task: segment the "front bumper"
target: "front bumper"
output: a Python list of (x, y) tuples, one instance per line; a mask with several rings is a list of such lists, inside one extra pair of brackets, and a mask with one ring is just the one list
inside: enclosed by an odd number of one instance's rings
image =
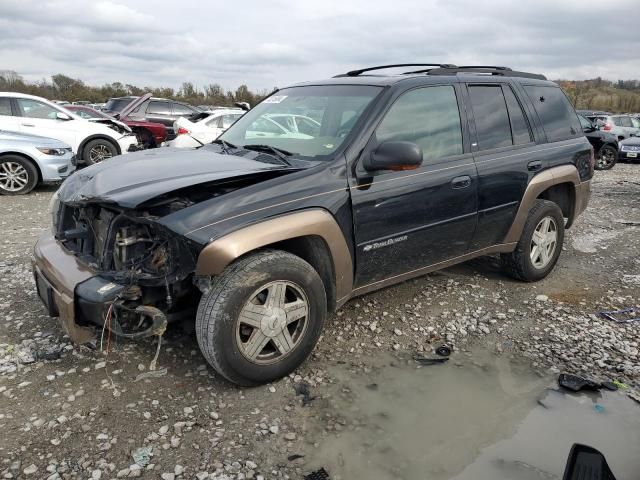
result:
[(124, 136), (117, 140), (122, 154), (129, 152), (138, 150), (137, 146), (138, 144), (138, 140), (136, 136), (132, 134)]
[(622, 151), (621, 149), (618, 153), (618, 160), (621, 161), (639, 161), (640, 159), (640, 151)]
[(126, 287), (111, 282), (98, 276), (97, 272), (69, 252), (55, 239), (51, 233), (47, 232), (40, 237), (35, 246), (32, 265), (37, 291), (50, 316), (58, 317), (63, 330), (77, 345), (95, 341), (94, 329), (85, 325), (91, 324), (102, 325), (109, 306), (117, 296)]
[(56, 182), (64, 179), (74, 172), (76, 168), (75, 155), (71, 154), (59, 157), (47, 156), (42, 156), (38, 158), (39, 167), (42, 174), (42, 182)]

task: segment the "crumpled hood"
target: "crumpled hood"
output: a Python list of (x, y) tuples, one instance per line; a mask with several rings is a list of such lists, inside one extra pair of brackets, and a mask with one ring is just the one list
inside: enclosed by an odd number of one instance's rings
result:
[[(134, 208), (142, 203), (160, 195), (190, 186), (269, 171), (280, 170), (299, 170), (288, 166), (267, 163), (240, 156), (219, 154), (216, 150), (217, 146), (206, 146), (195, 150), (189, 150), (163, 147), (118, 156), (74, 173), (63, 184), (58, 193), (60, 200), (66, 203), (100, 202), (113, 203), (125, 208)], [(254, 158), (261, 154), (254, 152), (248, 152)]]

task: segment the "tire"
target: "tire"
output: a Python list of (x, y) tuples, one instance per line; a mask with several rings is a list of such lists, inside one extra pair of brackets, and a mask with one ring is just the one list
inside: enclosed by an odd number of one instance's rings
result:
[[(514, 251), (508, 254), (501, 254), (503, 272), (516, 279), (527, 282), (539, 281), (544, 278), (552, 271), (561, 253), (564, 237), (564, 220), (562, 212), (558, 205), (553, 202), (539, 199), (535, 203), (529, 214), (524, 226), (521, 236)], [(544, 245), (535, 250), (534, 237), (534, 232), (544, 227), (541, 223), (545, 220), (549, 220), (549, 229), (555, 228), (555, 243), (551, 252), (550, 244)], [(539, 233), (535, 238), (540, 239)], [(548, 253), (542, 255), (543, 251)], [(548, 240), (553, 236), (549, 235)], [(532, 250), (534, 254), (532, 259)]]
[(92, 165), (112, 157), (118, 155), (117, 148), (111, 141), (99, 138), (88, 142), (84, 147), (82, 153), (82, 158), (87, 165)]
[[(254, 386), (280, 378), (292, 372), (308, 357), (315, 346), (321, 333), (327, 313), (327, 303), (324, 285), (318, 273), (307, 262), (296, 256), (280, 250), (266, 250), (251, 254), (230, 265), (216, 281), (209, 292), (203, 295), (198, 308), (196, 319), (196, 336), (202, 353), (211, 366), (226, 379), (241, 386)], [(278, 298), (283, 298), (285, 303), (279, 303)], [(290, 320), (298, 315), (298, 320)]]
[(4, 195), (21, 195), (29, 193), (37, 184), (39, 179), (38, 170), (32, 162), (22, 157), (14, 155), (7, 155), (0, 157), (0, 193)]
[(604, 145), (600, 150), (596, 161), (595, 170), (608, 170), (612, 168), (617, 163), (617, 159), (618, 153), (616, 149), (610, 145)]

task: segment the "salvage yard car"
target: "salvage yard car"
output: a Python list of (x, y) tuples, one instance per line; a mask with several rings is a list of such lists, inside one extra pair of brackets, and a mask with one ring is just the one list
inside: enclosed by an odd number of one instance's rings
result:
[(618, 159), (622, 162), (635, 162), (640, 161), (640, 137), (633, 137), (628, 139), (627, 139), (620, 142), (619, 147)]
[(77, 157), (78, 163), (94, 164), (111, 157), (132, 151), (137, 149), (137, 139), (125, 124), (111, 122), (104, 124), (94, 123), (80, 117), (60, 106), (43, 98), (20, 93), (0, 92), (0, 129), (49, 137), (59, 140), (71, 146)]
[(579, 114), (578, 117), (586, 137), (594, 148), (596, 159), (595, 169), (600, 170), (609, 170), (616, 164), (618, 156), (618, 141), (615, 135), (598, 129), (589, 119)]
[(70, 146), (58, 140), (38, 136), (0, 130), (0, 194), (9, 195), (20, 195), (28, 193), (39, 183), (49, 183), (61, 181), (75, 170), (75, 157)]
[(217, 109), (216, 111), (199, 113), (189, 117), (180, 117), (174, 123), (174, 130), (178, 136), (167, 145), (179, 148), (194, 148), (213, 141), (246, 112), (240, 109)]
[[(320, 336), (326, 316), (354, 297), (483, 255), (500, 254), (504, 272), (521, 281), (537, 281), (550, 274), (562, 250), (564, 233), (587, 206), (595, 159), (575, 111), (560, 88), (541, 75), (515, 71), (505, 67), (458, 67), (453, 65), (407, 64), (408, 74), (379, 75), (387, 66), (355, 70), (328, 80), (300, 84), (277, 91), (244, 115), (213, 143), (193, 150), (159, 149), (142, 152), (86, 168), (67, 179), (52, 200), (52, 232), (44, 233), (35, 246), (33, 265), (37, 291), (51, 316), (59, 316), (64, 329), (76, 343), (95, 341), (95, 325), (131, 339), (162, 334), (170, 321), (195, 321), (197, 338), (204, 357), (222, 376), (239, 385), (257, 385), (289, 374), (309, 356)], [(320, 120), (316, 134), (255, 137), (260, 122), (278, 114), (302, 115)]]

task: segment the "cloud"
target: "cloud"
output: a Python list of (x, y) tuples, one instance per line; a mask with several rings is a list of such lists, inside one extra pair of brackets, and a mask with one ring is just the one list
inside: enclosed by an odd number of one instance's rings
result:
[(186, 80), (201, 85), (216, 82), (230, 88), (245, 83), (254, 89), (269, 88), (306, 80), (324, 78), (358, 67), (376, 64), (431, 61), (464, 64), (497, 64), (542, 73), (551, 78), (640, 78), (640, 62), (636, 61), (640, 38), (637, 33), (640, 15), (636, 0), (608, 0), (605, 12), (600, 1), (582, 0), (515, 2), (508, 0), (449, 0), (445, 1), (397, 0), (392, 2), (356, 0), (260, 1), (139, 0), (126, 6), (122, 1), (59, 0), (26, 0), (0, 3), (0, 56), (3, 68), (15, 70), (30, 80), (39, 80), (60, 72), (94, 84), (117, 81), (148, 86), (178, 86)]

